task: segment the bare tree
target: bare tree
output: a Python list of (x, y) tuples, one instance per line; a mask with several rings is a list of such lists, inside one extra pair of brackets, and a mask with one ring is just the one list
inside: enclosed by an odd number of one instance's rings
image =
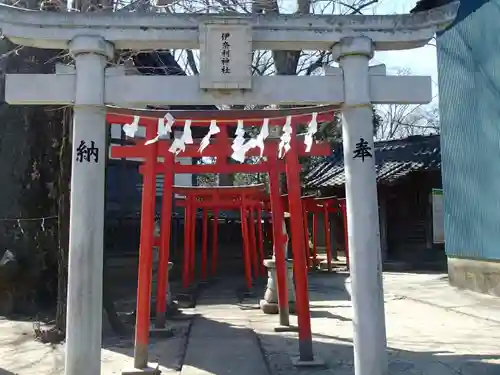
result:
[(437, 104), (423, 105), (403, 105), (395, 104), (391, 105), (380, 106), (377, 110), (382, 118), (382, 121), (376, 133), (376, 138), (380, 140), (386, 140), (403, 138), (414, 135), (422, 135), (439, 134), (439, 116)]
[[(422, 105), (399, 104), (383, 105), (377, 106), (377, 112), (382, 119), (377, 129), (376, 138), (382, 140), (399, 139), (414, 135), (420, 135), (439, 134), (439, 112), (437, 102), (437, 95), (430, 104)], [(410, 75), (410, 69), (403, 69), (398, 71), (398, 75)]]
[[(158, 6), (165, 12), (176, 13), (216, 13), (273, 14), (289, 13), (304, 14), (361, 14), (365, 10), (379, 1), (377, 0), (332, 0), (326, 1), (298, 0), (294, 2), (280, 3), (276, 0), (258, 0), (246, 2), (242, 0), (181, 0), (177, 1), (167, 0), (159, 0)], [(317, 74), (323, 66), (331, 63), (331, 56), (329, 52), (323, 51), (255, 51), (253, 57), (253, 75), (269, 75), (273, 74), (284, 75), (310, 75)], [(198, 74), (198, 52), (191, 50), (174, 52), (185, 67), (189, 74)]]

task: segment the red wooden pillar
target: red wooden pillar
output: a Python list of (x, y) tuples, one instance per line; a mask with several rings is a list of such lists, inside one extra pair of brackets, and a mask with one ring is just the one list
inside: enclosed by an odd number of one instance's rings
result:
[[(276, 278), (279, 312), (280, 326), (290, 326), (289, 315), (288, 289), (287, 280), (287, 274), (286, 255), (284, 247), (285, 242), (283, 233), (284, 215), (283, 204), (281, 199), (280, 186), (280, 176), (278, 166), (278, 161), (275, 157), (269, 157), (267, 162), (269, 167), (269, 182), (272, 222), (272, 232), (274, 253), (276, 269)], [(273, 148), (272, 153), (277, 156), (277, 150)]]
[(308, 212), (306, 206), (306, 202), (303, 202), (303, 212), (304, 234), (304, 238), (305, 254), (307, 263), (309, 268), (313, 268), (313, 265), (310, 252), (309, 244), (309, 240), (308, 219)]
[(214, 208), (213, 213), (212, 234), (212, 271), (212, 276), (215, 276), (217, 268), (218, 256), (218, 210)]
[(249, 243), (248, 227), (247, 212), (244, 201), (243, 199), (242, 204), (240, 211), (241, 213), (241, 223), (243, 243), (244, 266), (245, 270), (245, 277), (248, 291), (252, 290), (252, 279), (251, 262), (249, 250), (249, 246), (248, 241)]
[(262, 276), (266, 276), (266, 269), (263, 263), (263, 262), (265, 258), (264, 251), (264, 240), (262, 226), (262, 207), (258, 206), (256, 212), (257, 210), (257, 234), (258, 248), (260, 259), (260, 268)]
[(190, 268), (189, 278), (190, 284), (193, 284), (195, 280), (195, 273), (196, 251), (196, 234), (197, 212), (196, 197), (191, 197), (190, 202), (191, 207), (190, 216), (189, 221), (190, 219), (190, 231), (189, 235), (190, 251), (190, 257), (189, 264)]
[(259, 271), (260, 267), (259, 264), (259, 260), (257, 252), (257, 243), (256, 239), (255, 220), (254, 210), (253, 207), (249, 207), (249, 242), (250, 246), (249, 246), (253, 264), (253, 275), (254, 279), (257, 279), (259, 275)]
[(326, 253), (328, 265), (328, 271), (331, 272), (332, 270), (332, 259), (331, 238), (330, 228), (329, 213), (329, 207), (327, 203), (325, 203), (323, 211), (324, 213), (324, 223), (325, 243)]
[[(157, 156), (157, 144), (155, 143), (147, 147), (145, 155), (143, 181), (141, 216), (140, 246), (139, 253), (138, 286), (137, 291), (136, 323), (134, 351), (134, 368), (141, 369), (147, 368), (148, 362), (148, 348), (150, 321), (150, 312), (153, 254), (155, 215), (156, 181), (156, 176), (155, 171)], [(153, 139), (156, 135), (156, 128), (149, 126), (146, 130), (146, 139)]]
[(157, 275), (156, 317), (155, 324), (156, 328), (165, 328), (165, 316), (167, 304), (166, 297), (168, 286), (168, 266), (170, 250), (171, 225), (172, 213), (172, 194), (174, 179), (173, 167), (174, 161), (174, 155), (170, 153), (165, 157), (164, 162), (168, 167), (164, 177), (164, 184), (162, 202), (161, 220), (160, 247), (159, 261)]
[(292, 136), (290, 144), (291, 147), (285, 157), (286, 173), (288, 190), (288, 194), (290, 217), (291, 237), (293, 256), (293, 262), (295, 278), (296, 300), (299, 330), (299, 347), (300, 361), (313, 361), (314, 359), (312, 344), (312, 338), (308, 292), (307, 266), (306, 261), (302, 247), (304, 243), (303, 234), (303, 225), (300, 180), (299, 174), (301, 169), (298, 159), (296, 136)]
[(191, 259), (190, 252), (190, 243), (191, 235), (190, 237), (191, 229), (190, 230), (191, 222), (190, 218), (191, 214), (191, 210), (190, 197), (188, 194), (185, 199), (185, 211), (184, 209), (185, 214), (184, 221), (184, 255), (183, 259), (184, 263), (183, 265), (182, 284), (184, 289), (188, 288), (189, 284), (190, 260)]
[[(263, 232), (264, 240), (267, 242), (271, 243), (273, 242), (272, 233), (272, 227), (267, 215), (264, 215), (263, 220)], [(270, 209), (266, 206), (265, 205), (263, 213), (271, 213)], [(268, 255), (267, 251), (266, 253), (266, 257)]]
[(206, 208), (204, 208), (202, 212), (202, 255), (201, 274), (202, 280), (206, 280), (207, 276), (207, 270), (208, 266), (207, 263), (208, 231), (208, 212)]
[(312, 227), (312, 232), (313, 252), (313, 264), (315, 268), (316, 268), (318, 264), (317, 259), (317, 235), (318, 217), (316, 212), (313, 212), (312, 216), (313, 220)]
[(348, 230), (347, 218), (346, 205), (346, 199), (343, 199), (340, 203), (341, 208), (343, 217), (344, 229), (345, 252), (346, 261), (346, 265), (349, 270), (349, 251)]

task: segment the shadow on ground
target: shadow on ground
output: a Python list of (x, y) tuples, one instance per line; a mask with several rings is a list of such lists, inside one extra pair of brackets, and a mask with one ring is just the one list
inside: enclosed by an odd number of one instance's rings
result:
[[(258, 360), (264, 361), (268, 374), (273, 375), (314, 374), (322, 374), (353, 375), (353, 352), (351, 340), (333, 336), (318, 334), (314, 335), (313, 347), (315, 352), (326, 364), (326, 368), (299, 370), (292, 363), (292, 358), (298, 356), (298, 341), (296, 335), (286, 334), (257, 333), (248, 328), (217, 321), (198, 316), (193, 320), (193, 326), (206, 326), (211, 328), (204, 339), (187, 338), (187, 332), (177, 332), (175, 338), (165, 339), (151, 339), (150, 356), (152, 361), (158, 360), (160, 365), (175, 371), (182, 370), (182, 374), (188, 375), (196, 372), (186, 371), (185, 367), (202, 370), (208, 374), (223, 375), (236, 372), (241, 375), (257, 374)], [(389, 348), (389, 375), (500, 375), (500, 363), (487, 363), (488, 360), (500, 361), (500, 355), (458, 355), (443, 351), (418, 352)], [(179, 352), (169, 354), (178, 344), (174, 340), (186, 340), (182, 347), (183, 352), (188, 345), (197, 345), (193, 340), (200, 340), (197, 344), (210, 345), (224, 344), (217, 350), (204, 350), (197, 356), (187, 356)], [(246, 364), (245, 369), (241, 368), (241, 358), (249, 348), (249, 343), (243, 341), (243, 337), (250, 338), (259, 349), (259, 359), (249, 355), (245, 360)], [(108, 346), (109, 350), (117, 351), (127, 356), (133, 357), (133, 346), (124, 347)], [(154, 356), (158, 349), (162, 354), (161, 358)], [(325, 342), (326, 339), (336, 341), (335, 343)]]
[[(298, 370), (292, 363), (292, 358), (298, 355), (298, 344), (296, 333), (272, 333), (276, 319), (263, 316), (259, 311), (254, 311), (257, 299), (239, 304), (236, 294), (237, 283), (229, 281), (229, 286), (234, 292), (234, 304), (229, 308), (238, 313), (236, 318), (219, 318), (228, 311), (207, 303), (208, 309), (217, 312), (211, 318), (201, 315), (189, 315), (189, 308), (183, 320), (173, 320), (168, 322), (174, 333), (172, 338), (151, 337), (150, 342), (150, 362), (157, 362), (167, 369), (167, 374), (181, 370), (182, 375), (200, 374), (202, 370), (207, 374), (223, 375), (236, 373), (240, 375), (258, 375), (267, 373), (273, 375), (350, 375), (354, 374), (352, 341), (348, 338), (323, 333), (314, 335), (313, 348), (318, 357), (326, 362), (327, 368)], [(413, 351), (389, 347), (389, 375), (500, 375), (500, 355), (457, 354), (445, 351)], [(45, 373), (62, 374), (63, 358), (62, 346), (52, 347), (33, 342), (30, 324), (24, 324), (25, 332), (12, 332), (10, 337), (3, 336), (2, 351), (0, 358), (0, 375), (15, 375), (33, 374), (41, 362), (46, 362)], [(349, 295), (344, 288), (346, 275), (321, 274), (311, 275), (310, 291), (312, 316), (316, 318), (327, 318), (327, 324), (335, 324), (340, 320), (347, 322), (348, 318), (333, 314), (324, 310), (334, 307), (349, 308)], [(103, 340), (103, 374), (108, 362), (115, 361), (118, 373), (126, 361), (130, 364), (133, 357), (133, 332), (126, 337), (105, 336)], [(197, 349), (195, 355), (186, 355), (186, 350)], [(397, 347), (404, 347), (406, 342), (402, 339)], [(466, 347), (468, 343), (458, 342), (459, 346)], [(436, 337), (435, 340), (445, 341), (446, 339)], [(249, 320), (253, 329), (248, 328)], [(484, 335), (479, 330), (476, 335)], [(4, 321), (6, 327), (11, 323)]]
[[(318, 374), (352, 375), (354, 373), (352, 340), (325, 334), (314, 334), (313, 348), (318, 357), (327, 363), (325, 368), (296, 369), (291, 360), (298, 355), (298, 340), (296, 334), (292, 333), (275, 334), (270, 327), (265, 330), (258, 326), (255, 331), (247, 327), (248, 321), (229, 318), (224, 322), (201, 315), (195, 317), (186, 326), (178, 328), (173, 339), (152, 339), (150, 347), (151, 359), (156, 360), (154, 352), (161, 352), (162, 356), (157, 358), (161, 365), (174, 370), (182, 370), (182, 375), (198, 374), (200, 370), (208, 374), (222, 375), (237, 373), (241, 375), (261, 374), (262, 361), (264, 361), (267, 373), (273, 375)], [(500, 355), (483, 355), (467, 354), (461, 355), (445, 351), (413, 351), (390, 347), (388, 351), (389, 365), (389, 375), (500, 375)], [(346, 321), (350, 319), (322, 310), (331, 307), (348, 307), (349, 295), (345, 289), (346, 275), (316, 274), (311, 279), (310, 292), (312, 317)], [(252, 308), (252, 304), (244, 303), (233, 307), (248, 311), (249, 316), (248, 320), (261, 320), (262, 316)], [(132, 341), (129, 347), (107, 346), (109, 350), (117, 351), (131, 357), (133, 353)], [(195, 355), (185, 355), (186, 347), (202, 347)], [(179, 323), (173, 322), (173, 327)], [(195, 329), (197, 334), (191, 334)], [(208, 304), (212, 310), (213, 305)]]

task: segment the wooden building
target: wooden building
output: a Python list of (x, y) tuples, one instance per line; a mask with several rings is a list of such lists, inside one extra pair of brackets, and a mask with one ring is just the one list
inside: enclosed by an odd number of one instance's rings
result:
[[(430, 136), (414, 136), (399, 140), (375, 142), (375, 158), (379, 197), (379, 210), (382, 254), (386, 262), (396, 262), (412, 268), (418, 268), (445, 265), (446, 258), (443, 245), (433, 245), (433, 225), (431, 195), (432, 189), (441, 188), (441, 159), (439, 134)], [(337, 144), (331, 157), (325, 159), (307, 173), (304, 182), (307, 191), (318, 191), (323, 196), (333, 195), (339, 197), (345, 197), (345, 180), (342, 145)], [(342, 250), (345, 246), (342, 234), (343, 224), (339, 216), (335, 221), (333, 231), (337, 248)]]

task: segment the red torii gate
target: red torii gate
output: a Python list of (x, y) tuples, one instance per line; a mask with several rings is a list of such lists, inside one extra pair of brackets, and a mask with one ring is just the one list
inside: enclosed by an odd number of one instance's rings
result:
[(346, 245), (345, 249), (347, 266), (349, 257), (348, 255), (347, 218), (344, 201), (335, 197), (323, 197), (307, 196), (302, 198), (304, 210), (304, 229), (307, 237), (308, 233), (307, 213), (312, 213), (312, 258), (308, 253), (309, 266), (316, 267), (317, 265), (317, 238), (318, 214), (323, 214), (323, 220), (327, 261), (328, 271), (332, 272), (332, 252), (330, 232), (330, 226), (329, 213), (341, 213), (344, 225), (344, 238)]
[[(111, 156), (115, 158), (143, 158), (141, 169), (143, 180), (137, 304), (134, 362), (135, 368), (143, 368), (147, 367), (152, 271), (152, 251), (154, 244), (154, 226), (156, 187), (156, 174), (165, 174), (161, 214), (161, 226), (158, 274), (158, 295), (165, 296), (168, 283), (168, 267), (173, 186), (174, 173), (254, 173), (265, 172), (269, 173), (274, 245), (278, 286), (278, 298), (280, 311), (288, 311), (288, 298), (287, 293), (285, 255), (282, 249), (283, 240), (282, 225), (284, 213), (280, 196), (279, 175), (282, 171), (286, 172), (289, 200), (289, 211), (291, 215), (293, 263), (296, 285), (300, 356), (303, 361), (313, 360), (311, 327), (308, 296), (307, 265), (302, 248), (304, 243), (303, 232), (303, 209), (301, 200), (299, 155), (306, 156), (330, 155), (331, 151), (328, 143), (316, 143), (308, 153), (304, 144), (299, 144), (295, 136), (291, 136), (290, 147), (283, 160), (278, 158), (278, 139), (266, 139), (263, 154), (265, 161), (258, 164), (228, 164), (227, 158), (232, 152), (227, 126), (234, 126), (238, 120), (243, 120), (245, 125), (262, 126), (263, 119), (269, 119), (269, 126), (282, 126), (284, 117), (291, 116), (291, 127), (295, 130), (298, 124), (308, 122), (312, 113), (317, 113), (317, 122), (332, 121), (334, 107), (326, 106), (284, 110), (242, 111), (168, 111), (176, 119), (175, 128), (189, 119), (193, 127), (197, 126), (208, 127), (214, 119), (221, 130), (211, 141), (200, 156), (199, 144), (186, 145), (185, 150), (179, 154), (184, 157), (210, 156), (216, 158), (216, 163), (207, 165), (184, 165), (176, 164), (174, 154), (168, 151), (173, 140), (166, 139), (147, 145), (141, 140), (130, 146), (112, 146)], [(146, 140), (151, 140), (157, 137), (158, 120), (164, 117), (167, 111), (136, 110), (113, 108), (109, 107), (106, 120), (111, 124), (131, 124), (136, 116), (140, 116), (139, 125), (146, 127)], [(162, 297), (157, 302), (156, 326), (162, 329), (165, 325), (166, 300)], [(247, 156), (260, 156), (259, 150), (252, 149), (247, 152)], [(280, 312), (280, 324), (289, 325), (288, 321), (284, 322)], [(163, 162), (158, 162), (158, 157), (163, 157)]]
[[(218, 256), (217, 249), (217, 224), (218, 210), (223, 209), (236, 210), (240, 211), (243, 242), (244, 263), (246, 284), (249, 290), (252, 286), (252, 267), (253, 269), (253, 278), (258, 278), (259, 272), (265, 276), (265, 268), (263, 264), (264, 256), (262, 225), (258, 225), (256, 232), (254, 219), (256, 211), (259, 223), (262, 215), (262, 203), (261, 198), (265, 188), (264, 185), (252, 185), (248, 186), (208, 187), (174, 187), (174, 192), (185, 197), (176, 200), (176, 204), (185, 209), (185, 221), (184, 234), (185, 238), (184, 247), (185, 260), (183, 266), (183, 287), (187, 288), (194, 280), (194, 239), (196, 218), (193, 213), (199, 208), (203, 209), (202, 220), (202, 251), (201, 278), (206, 280), (207, 274), (208, 248), (208, 210), (212, 210), (214, 218), (212, 229), (212, 274), (215, 274)], [(261, 261), (259, 267), (259, 256)]]
[[(331, 251), (330, 226), (329, 213), (341, 213), (343, 218), (344, 228), (345, 251), (347, 267), (349, 266), (348, 241), (347, 222), (345, 199), (340, 199), (336, 197), (318, 197), (315, 195), (301, 196), (303, 212), (304, 247), (306, 259), (308, 263), (308, 268), (313, 268), (317, 266), (317, 234), (318, 218), (317, 214), (324, 214), (324, 219), (325, 245), (329, 272), (332, 272), (331, 261)], [(312, 232), (311, 236), (313, 244), (312, 249), (312, 254), (310, 254), (308, 220), (307, 213), (313, 213)], [(285, 212), (289, 210), (288, 205), (288, 194), (280, 195)], [(264, 207), (270, 210), (270, 199), (263, 198)]]

